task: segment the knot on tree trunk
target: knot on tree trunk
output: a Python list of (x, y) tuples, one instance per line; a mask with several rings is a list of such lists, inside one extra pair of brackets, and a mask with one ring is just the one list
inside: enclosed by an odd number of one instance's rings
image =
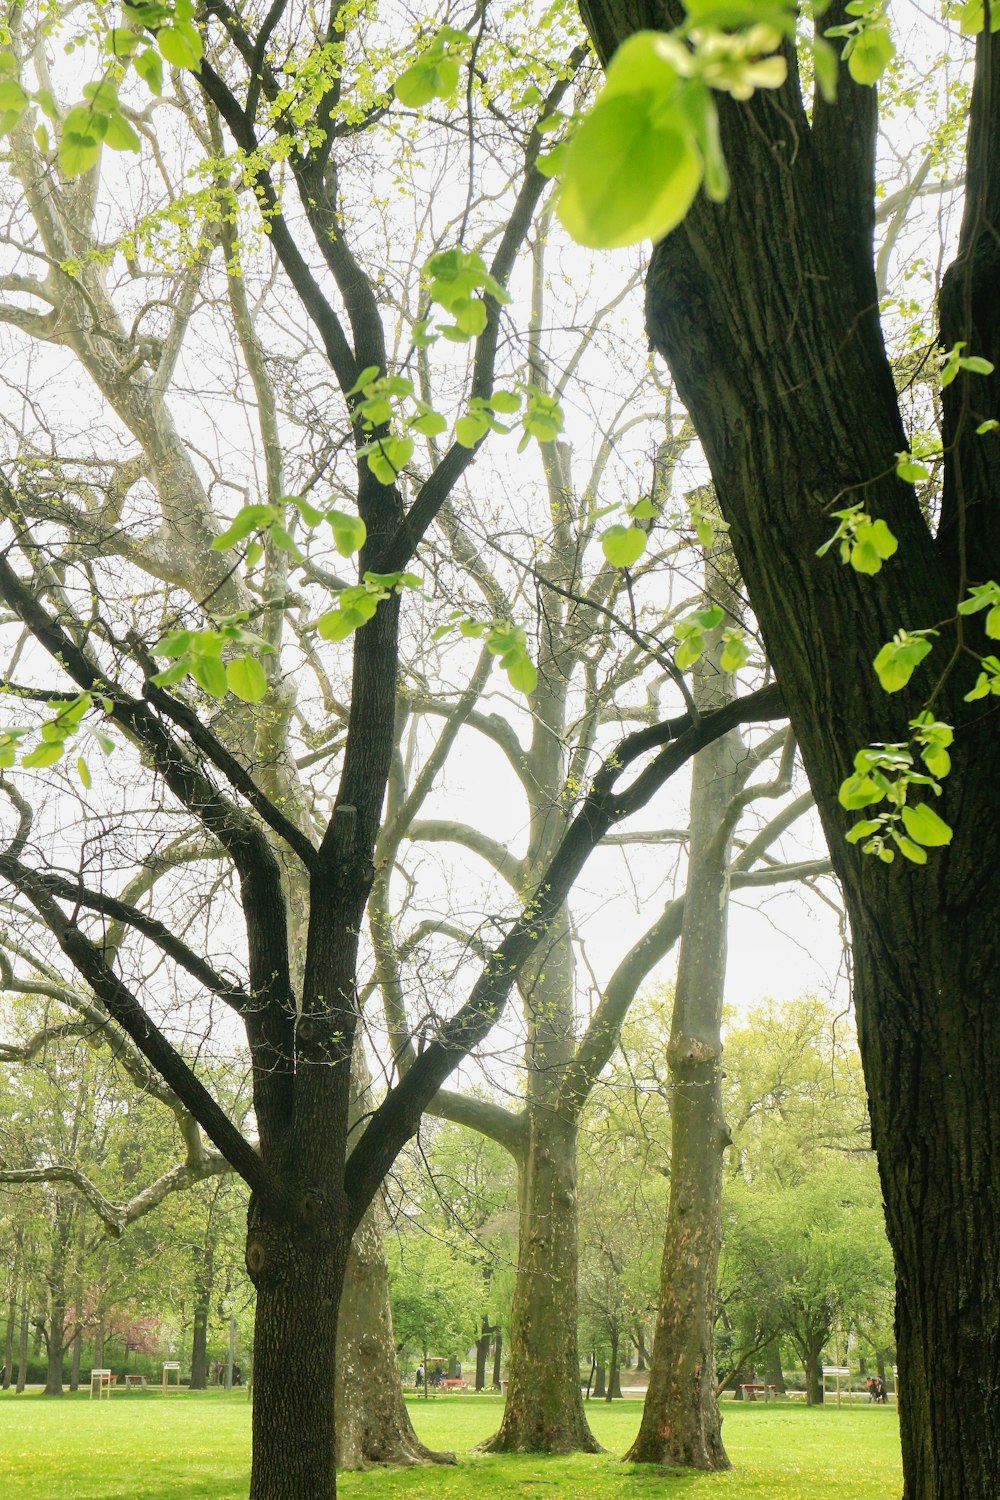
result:
[(721, 1055), (721, 1048), (698, 1037), (681, 1037), (670, 1042), (667, 1051), (667, 1059), (671, 1068), (701, 1065), (717, 1062)]

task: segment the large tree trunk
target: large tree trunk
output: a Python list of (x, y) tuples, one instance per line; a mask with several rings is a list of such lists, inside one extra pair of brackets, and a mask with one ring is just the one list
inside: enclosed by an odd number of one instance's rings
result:
[(338, 1330), (336, 1400), (337, 1463), (340, 1469), (360, 1469), (370, 1464), (409, 1465), (436, 1462), (455, 1462), (454, 1454), (431, 1451), (418, 1439), (407, 1411), (398, 1367), (389, 1304), (388, 1274), (378, 1206), (372, 1205), (354, 1237), (348, 1262)]
[[(1000, 1097), (1000, 891), (992, 866), (1000, 839), (1000, 748), (991, 713), (963, 702), (979, 667), (955, 651), (992, 649), (974, 617), (956, 636), (956, 608), (966, 584), (1000, 577), (1000, 447), (974, 430), (1000, 409), (1000, 159), (994, 148), (1000, 107), (1000, 46), (980, 35), (970, 121), (965, 215), (958, 260), (946, 277), (941, 299), (941, 341), (990, 360), (999, 373), (961, 377), (944, 393), (943, 496), (939, 531), (933, 535), (910, 487), (895, 477), (894, 455), (907, 447), (893, 377), (882, 341), (873, 261), (875, 94), (841, 72), (836, 102), (804, 109), (793, 68), (786, 86), (739, 103), (722, 98), (719, 118), (733, 189), (723, 205), (698, 199), (686, 220), (654, 252), (647, 284), (648, 326), (704, 444), (742, 574), (795, 728), (848, 906), (852, 929), (859, 1034), (897, 1281), (897, 1337), (905, 1500), (958, 1500), (1000, 1493), (1000, 1321), (995, 1314), (1000, 1257)], [(871, 743), (900, 741), (934, 687), (934, 716), (957, 726), (953, 766), (939, 806), (956, 835), (920, 869), (898, 856), (891, 869), (843, 840), (848, 823), (836, 797), (856, 750)], [(876, 579), (815, 553), (834, 529), (830, 513), (841, 496), (886, 522), (900, 546)], [(868, 665), (899, 628), (939, 627), (935, 655), (907, 688), (888, 697)], [(581, 8), (604, 56), (630, 31), (680, 19), (674, 4), (581, 0)], [(842, 18), (836, 3), (823, 19)]]
[[(720, 1244), (723, 1154), (730, 1137), (723, 1115), (721, 1026), (726, 960), (729, 856), (745, 754), (740, 736), (734, 732), (705, 749), (695, 759), (691, 778), (689, 859), (678, 971), (668, 1051), (671, 1080), (671, 1178), (657, 1317), (647, 1393), (639, 1432), (627, 1455), (632, 1461), (713, 1470), (731, 1467), (722, 1442), (714, 1353), (715, 1301)], [(702, 712), (718, 707), (733, 696), (733, 681), (719, 668), (717, 648), (698, 661), (694, 679), (694, 696)], [(730, 604), (728, 585), (707, 568), (707, 591), (713, 603)]]
[(601, 1451), (586, 1422), (580, 1386), (576, 1307), (578, 1232), (576, 1179), (577, 1123), (537, 1104), (529, 1108), (529, 1139), (519, 1175), (520, 1232), (517, 1281), (514, 1295), (508, 1391), (501, 1428), (483, 1447), (490, 1452), (528, 1451), (558, 1453)]
[(319, 1204), (319, 1225), (273, 1225), (252, 1212), (247, 1241), (247, 1266), (257, 1291), (254, 1345), (254, 1387), (250, 1500), (336, 1500), (335, 1385), (337, 1322), (346, 1269), (348, 1243), (331, 1220), (332, 1209)]

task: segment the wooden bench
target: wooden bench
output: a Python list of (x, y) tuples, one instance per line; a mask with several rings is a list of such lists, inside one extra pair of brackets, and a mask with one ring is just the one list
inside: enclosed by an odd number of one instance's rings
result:
[(468, 1383), (465, 1379), (457, 1378), (445, 1378), (440, 1384), (440, 1388), (446, 1391), (451, 1390), (468, 1390)]
[(757, 1393), (761, 1393), (765, 1402), (777, 1398), (776, 1386), (759, 1383), (746, 1383), (741, 1385), (744, 1399), (750, 1401), (756, 1401)]
[(125, 1389), (139, 1388), (145, 1389), (148, 1383), (145, 1375), (139, 1374), (126, 1374), (124, 1377)]

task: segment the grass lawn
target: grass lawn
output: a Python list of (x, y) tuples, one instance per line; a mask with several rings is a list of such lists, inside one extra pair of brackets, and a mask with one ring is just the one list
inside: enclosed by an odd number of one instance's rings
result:
[[(345, 1500), (496, 1500), (608, 1500), (644, 1500), (645, 1495), (680, 1500), (897, 1500), (901, 1487), (898, 1427), (894, 1410), (875, 1407), (809, 1409), (792, 1405), (726, 1404), (725, 1441), (735, 1469), (726, 1475), (671, 1474), (618, 1463), (612, 1455), (623, 1451), (638, 1426), (641, 1402), (589, 1403), (591, 1426), (610, 1454), (559, 1459), (542, 1457), (488, 1457), (467, 1451), (497, 1427), (501, 1406), (499, 1397), (460, 1395), (410, 1403), (419, 1434), (433, 1447), (454, 1449), (460, 1460), (458, 1467), (344, 1474), (338, 1488)], [(0, 1395), (0, 1497), (9, 1500), (245, 1500), (249, 1468), (250, 1409), (244, 1392), (148, 1392), (118, 1393), (102, 1403), (82, 1395), (53, 1401), (32, 1393)]]

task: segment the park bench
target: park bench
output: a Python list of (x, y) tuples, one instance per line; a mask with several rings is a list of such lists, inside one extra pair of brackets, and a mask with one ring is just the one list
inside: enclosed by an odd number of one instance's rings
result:
[(465, 1379), (459, 1378), (445, 1378), (441, 1383), (441, 1388), (446, 1391), (451, 1390), (466, 1390), (468, 1387), (468, 1383)]
[(125, 1389), (138, 1388), (145, 1389), (148, 1383), (145, 1375), (139, 1374), (126, 1374), (124, 1377)]
[(775, 1384), (749, 1383), (743, 1383), (741, 1389), (745, 1400), (752, 1401), (757, 1400), (757, 1393), (761, 1393), (764, 1401), (776, 1399), (777, 1392)]

